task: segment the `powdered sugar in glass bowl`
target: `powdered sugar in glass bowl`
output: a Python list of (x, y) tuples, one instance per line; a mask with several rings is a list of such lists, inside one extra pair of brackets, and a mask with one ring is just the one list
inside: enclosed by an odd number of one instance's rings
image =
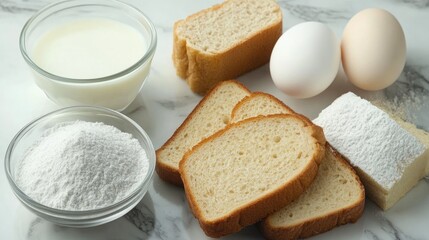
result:
[[(140, 126), (124, 115), (115, 111), (99, 107), (91, 107), (71, 107), (58, 110), (41, 117), (28, 124), (17, 134), (11, 142), (7, 150), (5, 160), (5, 168), (7, 177), (14, 193), (21, 202), (30, 210), (39, 216), (47, 220), (60, 225), (75, 227), (88, 227), (103, 224), (116, 219), (120, 217), (137, 205), (146, 193), (151, 182), (155, 166), (155, 152), (152, 144), (148, 136)], [(60, 208), (56, 208), (43, 204), (26, 194), (17, 182), (17, 169), (20, 165), (28, 149), (44, 134), (46, 134), (46, 130), (63, 123), (75, 122), (76, 121), (83, 121), (91, 123), (98, 122), (114, 127), (125, 133), (131, 134), (133, 138), (137, 139), (147, 156), (148, 164), (147, 172), (138, 184), (135, 190), (127, 194), (123, 199), (103, 207), (87, 210), (64, 210)]]

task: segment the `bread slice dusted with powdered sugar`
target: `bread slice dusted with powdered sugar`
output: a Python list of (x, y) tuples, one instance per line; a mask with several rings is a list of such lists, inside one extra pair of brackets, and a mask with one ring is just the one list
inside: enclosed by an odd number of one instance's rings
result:
[[(355, 172), (342, 156), (327, 144), (325, 156), (320, 165), (316, 178), (307, 190), (297, 199), (276, 212), (270, 215), (260, 223), (265, 238), (279, 240), (294, 239), (312, 236), (329, 230), (337, 226), (357, 221), (363, 213), (365, 198), (365, 192), (363, 186)], [(278, 99), (266, 93), (255, 93), (243, 99), (240, 103), (235, 106), (232, 113), (231, 122), (235, 122), (256, 116), (283, 113), (296, 114), (291, 109)]]
[(248, 225), (256, 223), (270, 214), (280, 209), (297, 198), (308, 188), (315, 177), (325, 152), (325, 142), (322, 130), (303, 117), (292, 115), (279, 114), (275, 115), (255, 117), (231, 124), (224, 129), (205, 139), (187, 153), (180, 163), (180, 172), (189, 204), (201, 227), (208, 236), (219, 237), (236, 232)]
[[(429, 133), (422, 129), (417, 128), (414, 124), (405, 121), (399, 118), (395, 117), (392, 118), (402, 127), (419, 140), (426, 148), (427, 149), (429, 149)], [(428, 177), (429, 177), (429, 150), (425, 150), (427, 151), (423, 158), (425, 158), (427, 162), (426, 170), (425, 171), (424, 175)]]
[(427, 147), (390, 117), (387, 113), (376, 107), (369, 102), (350, 92), (341, 96), (321, 112), (314, 122), (323, 128), (327, 139), (333, 147), (346, 157), (355, 168), (364, 185), (369, 198), (384, 210), (389, 209), (414, 186), (425, 174), (425, 170), (427, 165), (428, 153)]
[[(372, 101), (370, 102), (390, 115), (389, 116), (394, 120), (403, 128), (418, 139), (423, 145), (425, 145), (428, 150), (429, 148), (429, 132), (426, 131), (417, 127), (412, 123), (406, 121), (399, 117), (395, 111), (395, 109), (393, 109), (381, 101)], [(428, 152), (426, 159), (427, 157), (427, 165), (425, 173), (426, 176), (429, 176), (429, 154)]]
[(160, 178), (176, 185), (183, 185), (179, 173), (179, 163), (185, 153), (203, 139), (223, 128), (230, 122), (230, 114), (234, 106), (245, 97), (250, 95), (250, 91), (240, 83), (233, 80), (221, 82), (205, 96), (184, 121), (181, 125), (166, 142), (165, 144), (156, 151), (156, 171)]

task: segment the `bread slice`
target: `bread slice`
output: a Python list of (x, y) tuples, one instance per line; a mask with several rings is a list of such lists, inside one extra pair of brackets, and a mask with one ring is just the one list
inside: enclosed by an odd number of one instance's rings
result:
[(261, 228), (266, 238), (274, 240), (288, 240), (308, 237), (328, 231), (337, 226), (357, 221), (363, 213), (365, 201), (365, 192), (362, 184), (354, 171), (341, 155), (330, 147), (326, 148), (326, 155), (319, 168), (318, 175), (308, 190), (296, 200), (280, 210), (270, 215), (262, 221)]
[(429, 133), (422, 129), (417, 128), (414, 124), (405, 121), (399, 118), (393, 118), (400, 126), (406, 130), (421, 142), (426, 148), (427, 149), (425, 154), (423, 158), (425, 159), (427, 163), (426, 168), (424, 175), (427, 176), (429, 175)]
[(242, 99), (250, 94), (250, 91), (240, 83), (231, 79), (230, 81), (225, 81), (217, 85), (209, 94), (205, 96), (168, 140), (156, 152), (156, 171), (161, 179), (176, 185), (183, 185), (179, 173), (179, 163), (185, 153), (203, 139), (223, 128), (230, 122), (230, 114), (234, 106)]
[(236, 105), (232, 111), (231, 116), (231, 123), (237, 122), (248, 118), (257, 116), (261, 115), (282, 114), (295, 114), (295, 112), (278, 99), (271, 95), (266, 93), (259, 92), (255, 92), (246, 97)]
[[(429, 132), (426, 131), (422, 129), (418, 128), (413, 124), (404, 120), (395, 114), (395, 112), (391, 112), (395, 109), (392, 109), (388, 108), (388, 106), (379, 101), (373, 101), (375, 102), (370, 102), (385, 112), (388, 113), (391, 118), (397, 122), (400, 126), (406, 130), (415, 137), (424, 145), (425, 145), (428, 150), (429, 148)], [(426, 156), (427, 166), (424, 175), (428, 176), (429, 174), (429, 150)]]
[(282, 14), (280, 8), (274, 0), (228, 0), (223, 3), (201, 11), (175, 23), (173, 36), (173, 60), (178, 76), (185, 79), (193, 92), (204, 94), (220, 81), (235, 78), (268, 62), (273, 48), (282, 31)]
[[(260, 223), (261, 228), (266, 238), (271, 239), (294, 239), (312, 236), (329, 230), (340, 225), (356, 221), (362, 215), (365, 202), (365, 192), (363, 186), (355, 172), (339, 153), (332, 149), (327, 143), (325, 157), (321, 164), (316, 178), (307, 190), (299, 198), (280, 210), (270, 215)], [(232, 112), (231, 122), (239, 121), (250, 117), (262, 115), (267, 115), (279, 113), (295, 113), (291, 109), (278, 99), (266, 93), (255, 93), (245, 98), (236, 105)]]
[(297, 115), (279, 115), (261, 116), (248, 119), (229, 125), (224, 129), (205, 139), (188, 152), (180, 163), (180, 172), (188, 201), (193, 212), (205, 233), (211, 237), (220, 237), (238, 231), (248, 225), (255, 223), (268, 215), (278, 210), (295, 199), (306, 190), (313, 180), (317, 173), (318, 167), (324, 155), (325, 141), (322, 130), (304, 118)]
[(414, 136), (403, 128), (386, 113), (369, 102), (349, 92), (336, 99), (331, 105), (324, 109), (314, 121), (318, 125), (323, 127), (326, 137), (332, 146), (348, 159), (355, 169), (365, 187), (367, 196), (384, 210), (389, 209), (424, 177), (427, 163), (429, 149)]

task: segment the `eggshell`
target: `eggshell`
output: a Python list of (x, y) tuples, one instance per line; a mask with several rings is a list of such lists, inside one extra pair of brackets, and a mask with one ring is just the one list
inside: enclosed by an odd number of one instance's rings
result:
[(382, 9), (371, 8), (362, 11), (353, 16), (344, 29), (341, 45), (343, 67), (349, 81), (359, 88), (366, 90), (380, 90), (387, 87), (395, 82), (404, 68), (406, 57), (406, 42), (404, 34), (400, 24), (392, 14)]
[(341, 57), (340, 50), (340, 44), (335, 34), (330, 28), (323, 24), (318, 22), (306, 22), (294, 26), (284, 33), (279, 39), (273, 49), (270, 61), (270, 70), (273, 81), (279, 89), (289, 96), (297, 98), (306, 98), (314, 96), (325, 90), (333, 81), (338, 71)]

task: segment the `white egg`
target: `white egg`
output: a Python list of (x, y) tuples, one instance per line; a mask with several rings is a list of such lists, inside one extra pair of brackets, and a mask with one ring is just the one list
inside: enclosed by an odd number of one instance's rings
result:
[(271, 76), (276, 87), (283, 91), (286, 95), (297, 98), (306, 98), (315, 96), (325, 90), (333, 81), (339, 69), (341, 56), (339, 41), (333, 31), (327, 25), (317, 22), (306, 22), (294, 26), (287, 31), (280, 37), (272, 51), (270, 62), (270, 68)]
[(406, 43), (404, 33), (400, 24), (392, 14), (382, 9), (371, 8), (359, 12), (349, 21), (345, 28), (341, 42), (342, 60), (344, 70), (350, 82), (362, 89), (367, 90), (380, 90), (387, 87), (395, 82), (404, 68), (406, 57)]

